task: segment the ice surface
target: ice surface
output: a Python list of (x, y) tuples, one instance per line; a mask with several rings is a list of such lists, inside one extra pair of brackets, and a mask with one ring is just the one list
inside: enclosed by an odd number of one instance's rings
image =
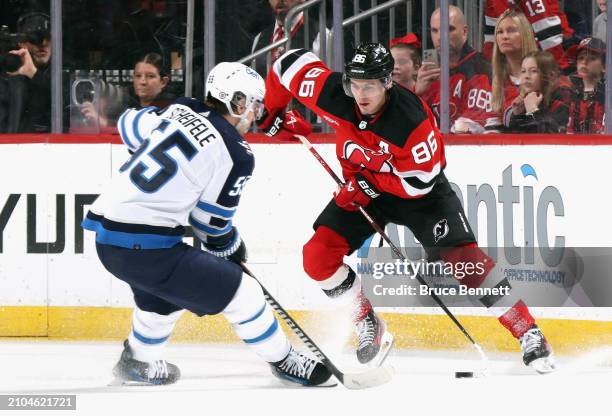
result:
[[(454, 371), (480, 371), (481, 363), (475, 351), (393, 351), (387, 362), (393, 365), (397, 374), (389, 384), (366, 390), (350, 391), (340, 386), (333, 388), (288, 388), (271, 376), (267, 365), (261, 362), (247, 347), (238, 345), (171, 344), (168, 350), (168, 360), (180, 366), (183, 376), (176, 385), (161, 387), (107, 387), (112, 378), (111, 371), (122, 349), (121, 342), (73, 342), (0, 340), (0, 393), (43, 394), (56, 393), (77, 395), (77, 411), (54, 411), (53, 414), (124, 416), (129, 415), (287, 415), (331, 416), (350, 415), (503, 415), (524, 416), (537, 414), (556, 415), (608, 415), (612, 413), (610, 406), (610, 387), (612, 380), (612, 350), (600, 350), (578, 357), (560, 357), (558, 373), (542, 376), (522, 365), (519, 354), (489, 354), (489, 375), (471, 379), (454, 379)], [(360, 368), (349, 351), (333, 358), (345, 369)], [(41, 412), (17, 411), (18, 415), (37, 414)], [(0, 410), (1, 415), (12, 413)]]

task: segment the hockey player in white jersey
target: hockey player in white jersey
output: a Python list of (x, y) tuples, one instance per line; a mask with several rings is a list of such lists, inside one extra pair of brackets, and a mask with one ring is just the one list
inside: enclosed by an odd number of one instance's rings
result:
[[(175, 324), (185, 309), (201, 316), (222, 313), (232, 324), (235, 331), (261, 358), (270, 363), (273, 374), (284, 380), (307, 386), (322, 384), (332, 376), (323, 364), (295, 350), (289, 343), (256, 281), (244, 273), (239, 265), (246, 260), (246, 247), (232, 221), (242, 192), (253, 171), (254, 158), (249, 146), (242, 137), (261, 110), (265, 88), (263, 79), (253, 70), (239, 63), (220, 63), (211, 70), (206, 83), (207, 95), (204, 103), (194, 99), (181, 98), (162, 111), (152, 108), (125, 111), (118, 123), (121, 138), (134, 154), (120, 169), (109, 188), (94, 203), (82, 224), (84, 228), (95, 231), (98, 256), (108, 271), (131, 286), (135, 301), (131, 332), (124, 344), (124, 350), (114, 370), (115, 375), (126, 382), (149, 384), (168, 384), (176, 382), (181, 375), (178, 367), (164, 361), (164, 350)], [(184, 227), (189, 224), (204, 246), (205, 252), (183, 243)]]

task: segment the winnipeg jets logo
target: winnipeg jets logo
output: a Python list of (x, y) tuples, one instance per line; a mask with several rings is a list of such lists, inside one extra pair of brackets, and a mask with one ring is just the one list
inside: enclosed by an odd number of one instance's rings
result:
[(359, 124), (359, 126), (358, 124), (359, 129), (363, 130), (366, 129), (367, 125), (367, 122), (364, 120), (362, 120)]
[(435, 243), (438, 243), (439, 240), (447, 236), (449, 232), (449, 227), (446, 219), (442, 219), (435, 224), (433, 228), (433, 232)]

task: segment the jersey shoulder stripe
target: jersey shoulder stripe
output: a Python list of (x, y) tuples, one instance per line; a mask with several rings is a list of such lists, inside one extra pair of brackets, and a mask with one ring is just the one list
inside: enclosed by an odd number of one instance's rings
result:
[(276, 61), (273, 66), (273, 70), (282, 84), (287, 90), (291, 90), (290, 86), (296, 74), (307, 64), (321, 61), (315, 54), (304, 49), (296, 49), (287, 52)]
[(160, 120), (156, 113), (157, 107), (152, 106), (139, 109), (127, 109), (120, 117), (118, 123), (120, 136), (122, 140), (130, 150), (134, 150), (138, 148), (146, 136), (159, 125)]

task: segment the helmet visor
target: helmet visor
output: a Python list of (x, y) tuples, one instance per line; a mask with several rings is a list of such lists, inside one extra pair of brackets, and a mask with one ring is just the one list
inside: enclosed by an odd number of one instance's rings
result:
[(389, 76), (377, 79), (351, 79), (345, 73), (343, 76), (343, 87), (346, 95), (355, 98), (357, 95), (364, 98), (376, 96), (385, 91), (390, 85), (391, 77)]

